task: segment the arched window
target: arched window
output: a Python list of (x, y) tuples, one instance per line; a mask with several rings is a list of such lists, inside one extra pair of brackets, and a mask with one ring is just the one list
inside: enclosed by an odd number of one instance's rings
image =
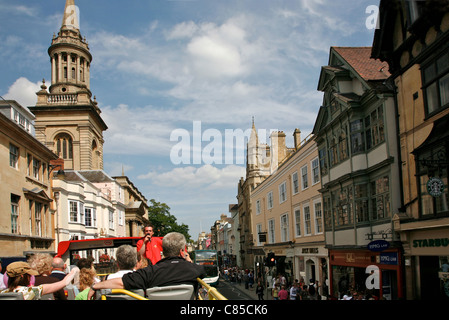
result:
[(100, 167), (99, 164), (99, 153), (96, 141), (94, 139), (92, 142), (92, 169), (97, 169)]
[(72, 138), (67, 134), (63, 133), (58, 135), (55, 139), (56, 150), (56, 154), (60, 157), (64, 159), (73, 159), (73, 143)]

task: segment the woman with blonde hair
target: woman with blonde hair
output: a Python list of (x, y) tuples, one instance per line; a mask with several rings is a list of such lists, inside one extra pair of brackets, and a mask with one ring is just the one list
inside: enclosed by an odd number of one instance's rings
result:
[(87, 300), (90, 287), (96, 282), (95, 279), (97, 275), (94, 269), (92, 268), (83, 268), (80, 270), (79, 277), (79, 288), (80, 292), (76, 295), (75, 300)]
[[(47, 283), (54, 283), (60, 280), (51, 276), (53, 258), (50, 254), (46, 253), (36, 253), (31, 256), (28, 260), (30, 267), (35, 270), (40, 274), (35, 277), (35, 284), (36, 286)], [(51, 296), (47, 296), (44, 298), (54, 300), (52, 299), (59, 300), (67, 300), (67, 297), (65, 296), (64, 289), (60, 289)]]

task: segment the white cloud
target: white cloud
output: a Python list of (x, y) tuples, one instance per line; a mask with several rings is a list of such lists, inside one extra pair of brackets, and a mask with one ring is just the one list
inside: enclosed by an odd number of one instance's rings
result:
[(9, 87), (8, 92), (4, 96), (5, 99), (15, 100), (24, 107), (33, 106), (36, 104), (37, 100), (36, 92), (40, 91), (40, 86), (43, 82), (34, 83), (30, 81), (24, 77), (20, 77)]
[[(169, 140), (170, 134), (173, 129), (173, 124), (168, 123), (170, 119), (165, 119), (164, 116), (158, 117), (158, 112), (154, 108), (152, 113), (152, 108), (148, 106), (144, 108), (131, 108), (127, 105), (121, 104), (116, 107), (107, 106), (102, 108), (102, 117), (108, 126), (108, 130), (104, 134), (106, 143), (104, 152), (112, 154), (135, 154), (140, 155), (144, 154), (163, 155), (168, 155), (171, 145)], [(126, 125), (122, 124), (126, 121)]]
[[(232, 126), (246, 124), (254, 114), (260, 119), (276, 119), (281, 111), (291, 114), (290, 122), (301, 121), (300, 113), (317, 107), (320, 103), (318, 99), (309, 104), (304, 103), (302, 96), (315, 89), (316, 85), (310, 86), (311, 72), (305, 72), (304, 68), (317, 70), (326, 60), (329, 48), (325, 41), (321, 44), (315, 44), (320, 35), (315, 32), (313, 28), (307, 26), (309, 22), (302, 14), (295, 13), (294, 9), (260, 17), (250, 13), (241, 13), (226, 20), (220, 24), (209, 22), (196, 23), (190, 20), (179, 23), (164, 31), (166, 42), (159, 42), (154, 29), (131, 37), (102, 31), (95, 34), (90, 40), (91, 48), (95, 52), (96, 64), (110, 73), (119, 72), (137, 76), (128, 80), (135, 83), (136, 93), (149, 98), (159, 95), (178, 102), (178, 108), (175, 113), (165, 106), (158, 106), (158, 113), (164, 118), (172, 121), (182, 119), (186, 121), (199, 120), (220, 124), (228, 124)], [(155, 80), (167, 84), (158, 88), (151, 87)], [(140, 111), (154, 114), (153, 108)], [(327, 31), (328, 38), (332, 37), (332, 32)], [(322, 28), (317, 28), (318, 32), (324, 32)], [(312, 20), (314, 25), (320, 22)]]
[(199, 167), (188, 166), (186, 167), (177, 167), (171, 170), (171, 171), (159, 173), (160, 172), (151, 171), (146, 174), (138, 176), (138, 179), (149, 179), (154, 184), (158, 186), (170, 187), (183, 189), (188, 188), (186, 191), (192, 191), (192, 189), (201, 188), (201, 190), (224, 190), (230, 188), (235, 188), (239, 178), (245, 175), (245, 167), (241, 166), (231, 165), (224, 167), (220, 169), (211, 165), (206, 165)]
[(19, 5), (10, 5), (0, 4), (0, 9), (1, 11), (10, 13), (18, 15), (24, 15), (30, 17), (34, 17), (36, 14), (36, 8), (33, 8), (29, 6)]
[(187, 39), (191, 38), (195, 35), (199, 28), (197, 24), (195, 22), (191, 21), (186, 21), (188, 22), (183, 22), (176, 25), (171, 29), (173, 30), (168, 31), (166, 36), (167, 40), (183, 39)]

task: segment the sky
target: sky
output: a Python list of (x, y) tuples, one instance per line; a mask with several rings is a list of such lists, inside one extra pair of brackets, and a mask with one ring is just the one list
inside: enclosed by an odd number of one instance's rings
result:
[[(237, 204), (237, 186), (240, 178), (245, 176), (245, 138), (254, 122), (261, 140), (269, 143), (268, 134), (274, 130), (284, 131), (287, 137), (287, 147), (293, 147), (293, 131), (299, 127), (303, 139), (311, 132), (324, 96), (317, 88), (321, 67), (328, 64), (330, 46), (372, 46), (374, 32), (373, 23), (379, 0), (139, 0), (128, 1), (107, 0), (74, 0), (78, 9), (81, 35), (87, 39), (92, 56), (90, 88), (97, 101), (108, 128), (104, 133), (104, 170), (111, 176), (121, 175), (123, 171), (146, 198), (166, 203), (179, 223), (188, 224), (192, 239), (196, 240), (201, 231), (208, 231), (222, 213), (229, 215), (229, 204)], [(47, 51), (53, 35), (61, 28), (65, 0), (0, 0), (0, 94), (3, 98), (15, 100), (25, 107), (35, 105), (42, 80), (51, 81), (51, 65)]]

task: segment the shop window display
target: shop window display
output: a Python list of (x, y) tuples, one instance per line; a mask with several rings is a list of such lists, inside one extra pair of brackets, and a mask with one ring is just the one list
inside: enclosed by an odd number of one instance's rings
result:
[(379, 298), (380, 292), (377, 285), (372, 288), (367, 288), (367, 282), (371, 284), (371, 279), (368, 278), (373, 275), (368, 268), (362, 268), (346, 266), (333, 266), (332, 270), (333, 288), (333, 298), (341, 300), (351, 299), (376, 300)]

